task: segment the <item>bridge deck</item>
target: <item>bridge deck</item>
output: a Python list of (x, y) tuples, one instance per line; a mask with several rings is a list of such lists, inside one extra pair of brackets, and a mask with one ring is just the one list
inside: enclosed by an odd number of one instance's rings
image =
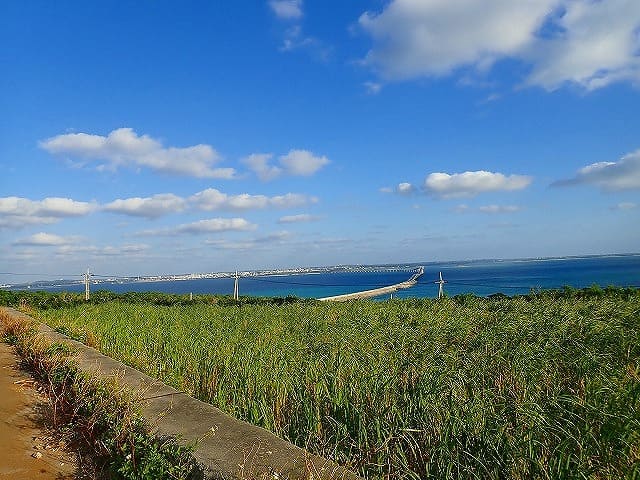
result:
[(415, 285), (424, 272), (424, 267), (419, 267), (415, 273), (406, 281), (393, 285), (357, 292), (333, 296), (320, 298), (319, 301), (345, 301), (359, 299), (371, 298), (389, 293), (392, 293), (401, 289), (408, 289)]

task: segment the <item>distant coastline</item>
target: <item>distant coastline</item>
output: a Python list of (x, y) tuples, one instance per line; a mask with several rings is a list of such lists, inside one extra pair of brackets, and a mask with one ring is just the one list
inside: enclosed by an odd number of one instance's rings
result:
[[(378, 272), (409, 271), (416, 268), (420, 263), (414, 264), (355, 265), (341, 265), (322, 267), (305, 267), (278, 269), (248, 270), (238, 271), (237, 275), (242, 278), (246, 278), (267, 276), (272, 277), (283, 276), (306, 275), (348, 272)], [(211, 279), (234, 278), (236, 274), (235, 270), (225, 272), (215, 272), (137, 276), (109, 276), (91, 277), (91, 284), (97, 285), (107, 283), (147, 283)], [(30, 285), (55, 286), (76, 285), (85, 283), (83, 279), (67, 279), (61, 278), (56, 280), (39, 280), (17, 284), (10, 284), (0, 285), (0, 288), (13, 288)]]
[[(447, 286), (447, 291), (457, 293), (469, 291), (481, 294), (488, 294), (496, 291), (521, 292), (531, 288), (557, 288), (563, 285), (583, 286), (597, 283), (623, 285), (640, 283), (640, 253), (622, 254), (578, 255), (554, 257), (538, 257), (506, 259), (476, 259), (390, 264), (317, 266), (275, 269), (249, 270), (237, 271), (243, 287), (243, 293), (249, 295), (294, 295), (308, 297), (322, 297), (346, 294), (401, 282), (405, 278), (388, 281), (390, 276), (410, 272), (421, 265), (425, 265), (425, 276), (411, 294), (422, 297), (433, 295), (432, 281), (440, 270), (445, 271), (445, 278), (453, 282)], [(94, 288), (121, 291), (131, 290), (144, 291), (143, 284), (150, 284), (146, 291), (156, 290), (182, 292), (209, 290), (213, 293), (226, 293), (225, 285), (235, 277), (236, 271), (137, 276), (102, 275), (100, 271), (93, 273), (90, 283)], [(0, 285), (0, 289), (21, 290), (78, 290), (84, 283), (83, 277), (79, 275), (75, 278), (60, 278)], [(566, 274), (578, 264), (588, 264), (585, 271), (580, 278)], [(605, 265), (615, 263), (616, 272), (622, 272), (618, 276), (602, 275), (612, 267)], [(331, 289), (321, 288), (326, 286), (343, 287)], [(351, 277), (347, 281), (343, 280), (344, 275)]]

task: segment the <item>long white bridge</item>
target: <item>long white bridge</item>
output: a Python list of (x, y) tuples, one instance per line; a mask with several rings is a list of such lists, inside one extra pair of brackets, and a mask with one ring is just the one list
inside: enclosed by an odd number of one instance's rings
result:
[(413, 286), (417, 283), (419, 278), (424, 274), (424, 266), (419, 266), (409, 279), (403, 282), (393, 285), (373, 289), (357, 292), (333, 296), (320, 298), (319, 301), (344, 301), (376, 297), (382, 295), (394, 292), (398, 290), (411, 288)]

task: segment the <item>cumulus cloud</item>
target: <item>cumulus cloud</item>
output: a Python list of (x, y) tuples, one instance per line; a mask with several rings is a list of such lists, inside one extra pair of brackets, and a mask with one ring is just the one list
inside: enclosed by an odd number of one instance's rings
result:
[(240, 194), (236, 195), (230, 195), (211, 188), (195, 194), (188, 199), (190, 203), (199, 209), (208, 211), (215, 210), (233, 210), (238, 211), (243, 210), (273, 208), (291, 208), (317, 202), (317, 198), (301, 194), (289, 193), (282, 195), (270, 197), (263, 195)]
[(367, 12), (360, 17), (359, 24), (373, 39), (375, 44), (365, 57), (365, 63), (377, 69), (387, 79), (403, 79), (424, 76), (439, 76), (448, 74), (460, 66), (475, 65), (485, 68), (489, 67), (497, 58), (517, 52), (527, 45), (555, 2), (551, 0), (525, 0), (515, 2), (511, 0), (466, 0), (454, 2), (430, 0), (420, 2), (409, 0), (394, 0), (379, 14)]
[(67, 237), (41, 232), (22, 239), (16, 240), (13, 244), (17, 246), (34, 246), (38, 247), (59, 246), (67, 245), (76, 243), (79, 241), (79, 237), (71, 236), (65, 236)]
[(533, 70), (526, 83), (533, 85), (538, 85), (550, 90), (554, 89), (566, 82), (578, 84), (588, 90), (593, 90), (617, 81), (630, 81), (637, 84), (640, 80), (640, 58), (637, 53), (640, 48), (640, 37), (637, 32), (640, 27), (640, 3), (634, 0), (570, 1), (559, 2), (563, 10), (563, 14), (557, 16), (553, 23), (559, 33), (549, 38), (538, 38), (526, 56), (533, 62)]
[(296, 207), (308, 204), (314, 204), (318, 202), (318, 198), (314, 196), (308, 196), (300, 194), (288, 193), (284, 195), (275, 196), (270, 198), (270, 204), (278, 208), (289, 208)]
[(154, 139), (147, 135), (138, 136), (131, 128), (119, 128), (104, 136), (82, 133), (62, 134), (40, 142), (40, 147), (52, 154), (63, 155), (93, 161), (102, 161), (107, 162), (100, 167), (115, 169), (119, 167), (144, 167), (163, 173), (205, 178), (229, 179), (235, 177), (235, 170), (231, 168), (214, 168), (215, 164), (220, 161), (220, 156), (210, 145), (202, 144), (186, 147), (166, 147), (158, 140)]
[(464, 69), (486, 74), (497, 61), (514, 58), (529, 68), (529, 74), (524, 83), (552, 90), (567, 82), (577, 84), (590, 91), (616, 81), (640, 82), (640, 58), (637, 54), (640, 44), (637, 32), (640, 25), (640, 2), (633, 0), (489, 0), (466, 0), (451, 2), (439, 0), (392, 0), (379, 13), (365, 12), (359, 19), (359, 26), (373, 39), (373, 45), (362, 62), (377, 71), (382, 78), (389, 81), (426, 77), (442, 77)]
[(272, 165), (269, 163), (274, 156), (271, 154), (258, 154), (250, 155), (241, 161), (262, 180), (266, 181), (274, 179), (282, 175), (299, 176), (310, 176), (314, 174), (331, 161), (325, 156), (318, 156), (307, 150), (296, 149), (292, 149), (285, 155), (281, 155), (278, 159), (278, 165)]
[(137, 197), (125, 199), (119, 199), (107, 204), (102, 208), (106, 211), (132, 216), (151, 218), (156, 218), (166, 214), (180, 212), (185, 209), (187, 202), (182, 198), (173, 194), (170, 193), (166, 194), (157, 194), (150, 197), (143, 198)]
[(263, 181), (273, 180), (282, 174), (282, 168), (277, 166), (269, 165), (269, 161), (273, 158), (273, 154), (251, 154), (240, 161), (244, 164), (252, 171)]
[(46, 217), (62, 217), (81, 216), (90, 213), (94, 207), (91, 203), (81, 202), (66, 198), (52, 197), (46, 198), (40, 201), (35, 201), (20, 197), (5, 197), (0, 199), (0, 214), (5, 215), (30, 215)]
[(256, 225), (249, 222), (246, 219), (240, 218), (213, 218), (180, 225), (170, 228), (140, 231), (137, 235), (144, 236), (174, 236), (184, 234), (200, 234), (219, 233), (233, 231), (244, 231), (256, 229)]
[(461, 173), (449, 174), (440, 172), (436, 173), (432, 173), (427, 176), (424, 183), (424, 189), (426, 193), (441, 198), (471, 197), (485, 192), (518, 190), (526, 188), (532, 181), (531, 176), (517, 175), (511, 175), (507, 176), (501, 173), (497, 173), (485, 171), (469, 171)]
[(93, 203), (79, 202), (64, 198), (46, 198), (40, 202), (18, 197), (8, 197), (0, 198), (0, 227), (20, 227), (29, 225), (54, 223), (64, 217), (75, 217), (88, 214), (98, 209), (116, 214), (153, 219), (169, 214), (187, 211), (211, 211), (216, 210), (237, 211), (267, 209), (279, 209), (294, 208), (319, 202), (317, 197), (294, 193), (272, 196), (244, 194), (230, 195), (210, 187), (187, 198), (170, 193), (162, 193), (147, 197), (135, 197), (115, 200), (101, 206)]
[(303, 16), (302, 5), (302, 0), (270, 0), (268, 3), (270, 7), (276, 16), (281, 19), (288, 20), (292, 19), (296, 20), (301, 18)]
[(305, 51), (318, 60), (325, 62), (330, 58), (333, 49), (317, 38), (306, 34), (301, 24), (301, 20), (304, 14), (302, 0), (269, 0), (268, 4), (271, 9), (277, 18), (285, 22), (286, 27), (283, 31), (282, 43), (279, 49), (282, 52)]
[(199, 234), (208, 233), (214, 233), (230, 231), (243, 231), (255, 229), (255, 225), (249, 223), (246, 219), (240, 218), (214, 218), (181, 225), (177, 227), (176, 232), (181, 233)]
[(396, 192), (402, 195), (407, 195), (415, 192), (415, 187), (410, 183), (404, 182), (399, 184), (396, 188)]
[(407, 182), (403, 182), (394, 187), (383, 187), (378, 190), (382, 193), (396, 193), (402, 195), (409, 195), (415, 193), (417, 189), (413, 184)]
[(299, 214), (286, 216), (281, 217), (278, 221), (278, 223), (282, 224), (299, 223), (310, 222), (319, 220), (319, 217), (308, 214)]
[(311, 176), (324, 166), (328, 164), (329, 160), (324, 156), (315, 156), (312, 152), (305, 150), (290, 150), (288, 154), (281, 156), (279, 160), (284, 169), (288, 174), (298, 176)]
[(633, 190), (640, 189), (640, 150), (637, 150), (624, 156), (617, 162), (598, 162), (581, 168), (573, 178), (559, 181), (551, 185), (556, 186), (565, 186), (589, 184), (594, 185), (605, 191), (612, 191)]
[(190, 202), (199, 209), (208, 211), (215, 210), (236, 210), (259, 209), (265, 208), (269, 201), (268, 197), (261, 195), (239, 194), (241, 195), (229, 195), (212, 188), (210, 188), (195, 194), (189, 198)]
[(0, 227), (18, 228), (29, 225), (54, 223), (63, 218), (70, 217), (78, 217), (86, 215), (92, 212), (96, 207), (93, 203), (81, 202), (66, 198), (51, 197), (36, 201), (25, 198), (12, 196), (0, 198)]

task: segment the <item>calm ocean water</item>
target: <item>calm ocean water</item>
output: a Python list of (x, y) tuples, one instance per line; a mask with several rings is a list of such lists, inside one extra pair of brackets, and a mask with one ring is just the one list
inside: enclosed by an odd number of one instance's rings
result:
[[(396, 298), (431, 297), (437, 296), (438, 287), (434, 283), (440, 271), (446, 281), (445, 292), (450, 295), (472, 293), (483, 296), (499, 292), (509, 295), (527, 293), (532, 289), (559, 288), (566, 285), (579, 288), (593, 285), (640, 286), (640, 254), (635, 255), (531, 260), (487, 260), (448, 262), (429, 262), (414, 264), (425, 266), (425, 274), (413, 288), (393, 293)], [(407, 280), (411, 274), (407, 272), (345, 272), (240, 278), (240, 295), (267, 296), (283, 296), (292, 295), (305, 298), (316, 298), (360, 291), (394, 284)], [(93, 290), (104, 289), (116, 292), (156, 291), (165, 293), (232, 294), (234, 280), (229, 278), (123, 283), (103, 283), (91, 286)], [(82, 284), (62, 287), (45, 287), (51, 291), (84, 291)]]

